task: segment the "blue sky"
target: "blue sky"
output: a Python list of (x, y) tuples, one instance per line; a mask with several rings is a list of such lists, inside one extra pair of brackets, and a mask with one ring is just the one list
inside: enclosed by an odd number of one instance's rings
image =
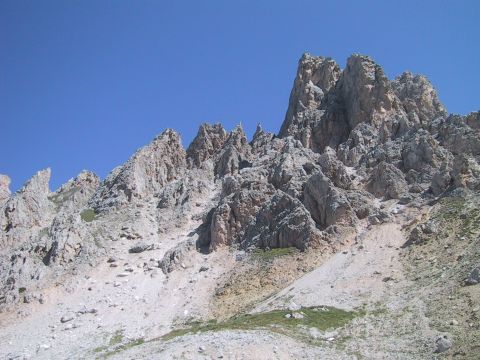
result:
[(103, 178), (111, 169), (127, 160), (132, 153), (166, 128), (174, 128), (182, 134), (184, 146), (188, 146), (202, 122), (222, 122), (228, 130), (241, 121), (249, 136), (252, 132), (259, 121), (267, 130), (277, 132), (283, 120), (299, 57), (303, 52), (334, 57), (343, 68), (347, 57), (353, 53), (369, 54), (383, 67), (390, 78), (406, 70), (427, 75), (437, 89), (441, 99), (450, 112), (465, 113), (479, 109), (480, 53), (479, 1), (408, 1), (243, 1), (57, 0), (0, 0), (0, 172), (12, 177), (12, 190), (16, 190), (39, 169), (52, 167), (52, 190), (84, 169), (92, 170)]

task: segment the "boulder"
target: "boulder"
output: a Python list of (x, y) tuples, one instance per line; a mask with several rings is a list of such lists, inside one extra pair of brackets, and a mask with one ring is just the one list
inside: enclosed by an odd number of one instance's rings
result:
[(470, 272), (465, 281), (465, 284), (468, 285), (475, 285), (479, 283), (480, 283), (480, 266), (477, 266)]
[(330, 179), (321, 172), (310, 177), (305, 186), (303, 203), (308, 210), (315, 221), (320, 227), (325, 228), (334, 224), (339, 224), (352, 225), (355, 221), (356, 217), (354, 212), (346, 195), (339, 189), (335, 187)]
[(402, 194), (408, 192), (408, 186), (403, 173), (397, 168), (391, 164), (384, 162), (382, 162), (376, 166), (371, 173), (369, 181), (367, 185), (368, 190), (378, 197), (383, 197), (386, 199), (396, 199), (400, 198)]

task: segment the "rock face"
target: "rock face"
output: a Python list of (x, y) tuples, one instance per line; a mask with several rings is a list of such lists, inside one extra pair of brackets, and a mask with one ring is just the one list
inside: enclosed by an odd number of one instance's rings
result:
[(290, 96), (289, 104), (285, 120), (281, 127), (280, 134), (281, 137), (292, 136), (300, 140), (305, 147), (311, 147), (312, 143), (312, 120), (322, 116), (321, 106), (322, 102), (329, 91), (336, 83), (341, 73), (340, 68), (332, 59), (320, 57), (314, 57), (308, 54), (304, 54), (299, 62), (296, 78)]
[(367, 185), (370, 191), (377, 197), (384, 197), (387, 199), (397, 199), (404, 193), (408, 191), (407, 183), (404, 175), (399, 169), (392, 165), (383, 161), (374, 168), (371, 174), (369, 183)]
[(186, 167), (186, 154), (181, 144), (179, 135), (172, 130), (167, 130), (155, 138), (150, 144), (139, 150), (123, 165), (113, 170), (108, 176), (95, 195), (93, 202), (95, 208), (102, 209), (122, 206), (130, 202), (147, 198), (157, 193), (167, 184), (183, 174)]
[(219, 124), (212, 125), (206, 124), (202, 124), (197, 135), (187, 149), (187, 156), (190, 160), (192, 166), (200, 166), (203, 162), (216, 154), (224, 145), (227, 139), (228, 135), (224, 128)]
[(423, 126), (428, 125), (429, 122), (439, 117), (446, 116), (447, 113), (444, 107), (440, 102), (436, 93), (432, 85), (427, 78), (421, 75), (415, 75), (409, 72), (405, 72), (392, 82), (392, 87), (396, 95), (401, 102), (412, 124), (417, 124), (417, 126)]
[(222, 177), (226, 175), (235, 175), (241, 168), (248, 167), (250, 163), (250, 147), (245, 134), (241, 126), (237, 126), (229, 135), (220, 153), (215, 166), (215, 175), (218, 177)]
[(1, 206), (7, 201), (11, 194), (9, 187), (11, 181), (9, 177), (5, 175), (0, 174), (0, 206)]
[(145, 246), (127, 245), (134, 252), (156, 249), (159, 242), (169, 241), (169, 234), (176, 234), (181, 226), (197, 227), (186, 240), (165, 254), (162, 260), (154, 260), (166, 274), (181, 265), (188, 265), (188, 256), (195, 246), (209, 253), (223, 247), (237, 247), (249, 252), (253, 247), (270, 248), (293, 247), (303, 250), (316, 245), (329, 246), (332, 234), (389, 221), (392, 216), (381, 206), (388, 200), (421, 204), (460, 188), (465, 193), (480, 190), (480, 116), (477, 111), (466, 116), (448, 115), (426, 77), (406, 72), (391, 82), (380, 66), (367, 56), (351, 55), (344, 70), (332, 59), (305, 54), (300, 59), (285, 118), (278, 136), (264, 131), (259, 125), (250, 143), (241, 125), (228, 132), (219, 124), (202, 124), (195, 138), (185, 152), (177, 132), (166, 130), (102, 180), (86, 170), (52, 193), (48, 187), (50, 169), (40, 171), (15, 194), (10, 194), (8, 177), (0, 174), (0, 290), (0, 306), (20, 301), (19, 289), (48, 286), (48, 278), (84, 263), (93, 264), (98, 257), (109, 255), (112, 242), (134, 241)]
[(49, 183), (51, 172), (49, 168), (38, 172), (16, 193), (5, 203), (4, 208), (0, 216), (0, 221), (3, 231), (0, 243), (0, 247), (5, 247), (13, 244), (17, 245), (26, 241), (34, 229), (39, 229), (48, 224), (49, 220), (51, 221), (53, 214), (53, 205), (48, 198), (50, 194)]
[(306, 207), (309, 211), (313, 219), (323, 228), (338, 223), (353, 224), (355, 217), (354, 213), (347, 198), (344, 193), (333, 185), (332, 181), (321, 172), (319, 172), (311, 177), (307, 182), (305, 186), (304, 203)]

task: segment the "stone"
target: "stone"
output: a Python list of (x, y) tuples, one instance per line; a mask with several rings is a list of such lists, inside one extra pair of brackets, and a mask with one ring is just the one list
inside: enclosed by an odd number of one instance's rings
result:
[(441, 353), (446, 351), (450, 349), (453, 344), (453, 342), (451, 338), (447, 335), (440, 335), (435, 338), (434, 354), (435, 353)]
[(212, 125), (208, 124), (202, 124), (199, 129), (197, 135), (189, 146), (186, 153), (190, 163), (190, 167), (199, 166), (205, 161), (217, 154), (223, 147), (228, 137), (227, 133), (221, 124), (216, 124)]
[(60, 320), (62, 322), (60, 323), (65, 323), (73, 320), (74, 318), (75, 320), (75, 314), (73, 313), (70, 313), (63, 315)]
[(251, 153), (251, 149), (243, 129), (241, 126), (237, 126), (228, 136), (215, 164), (215, 175), (220, 178), (226, 175), (234, 175), (238, 172), (245, 162), (248, 162)]
[(400, 196), (408, 191), (408, 186), (403, 173), (396, 167), (384, 161), (383, 161), (372, 170), (367, 188), (377, 197), (383, 197), (386, 199), (398, 199)]
[(11, 179), (6, 175), (0, 174), (0, 208), (4, 205), (11, 195), (10, 189), (9, 188), (11, 181)]
[(301, 313), (296, 312), (292, 313), (292, 318), (297, 319), (303, 319), (304, 317), (305, 316)]
[(447, 115), (447, 113), (444, 107), (439, 100), (436, 92), (432, 85), (425, 76), (419, 75), (415, 75), (410, 72), (404, 72), (392, 82), (392, 88), (398, 98), (406, 111), (410, 121), (418, 126), (427, 124), (436, 118)]
[(186, 167), (186, 153), (181, 144), (179, 135), (171, 129), (167, 129), (149, 144), (139, 150), (123, 165), (113, 170), (107, 177), (91, 200), (93, 207), (99, 211), (107, 211), (112, 208), (117, 208), (126, 206), (130, 202), (147, 198), (160, 190), (167, 184), (183, 174)]
[(306, 183), (304, 193), (304, 202), (305, 206), (309, 211), (312, 217), (318, 225), (324, 228), (334, 224), (341, 223), (351, 225), (355, 222), (356, 216), (345, 194), (339, 189), (334, 186), (330, 179), (320, 172), (311, 177)]
[(312, 147), (312, 120), (320, 116), (319, 108), (326, 95), (335, 85), (341, 73), (339, 65), (333, 60), (329, 58), (317, 57), (312, 56), (306, 53), (302, 57), (299, 62), (297, 73), (290, 96), (288, 110), (280, 131), (280, 137), (292, 136), (301, 141), (305, 147)]
[(465, 284), (468, 285), (475, 285), (479, 283), (480, 283), (480, 266), (478, 266), (471, 270), (465, 281)]
[(128, 252), (131, 253), (141, 253), (145, 251), (152, 250), (153, 250), (154, 247), (153, 244), (143, 243), (138, 243), (130, 248)]
[[(4, 205), (4, 211), (0, 212), (0, 249), (10, 245), (14, 243), (18, 245), (27, 239), (29, 234), (37, 232), (42, 228), (49, 225), (53, 218), (54, 212), (54, 207), (49, 198), (50, 193), (49, 184), (51, 173), (50, 169), (46, 169), (36, 173), (30, 180), (25, 183), (23, 187), (7, 200)], [(4, 177), (3, 179), (4, 183), (8, 182)], [(5, 194), (5, 184), (3, 191)]]
[(186, 267), (183, 262), (187, 260), (189, 252), (195, 248), (195, 244), (191, 241), (184, 241), (179, 244), (166, 252), (162, 260), (160, 261), (159, 266), (162, 270), (165, 275), (179, 268), (184, 268)]
[[(121, 287), (132, 275), (134, 268), (114, 258), (127, 249), (135, 261), (138, 277), (151, 270), (151, 277), (157, 276), (154, 267), (162, 268), (167, 282), (173, 270), (200, 271), (202, 279), (210, 275), (211, 263), (196, 263), (195, 251), (207, 253), (231, 246), (238, 267), (249, 265), (250, 254), (254, 247), (268, 249), (296, 246), (300, 258), (311, 248), (320, 247), (324, 255), (343, 250), (352, 233), (365, 226), (393, 221), (400, 223), (414, 209), (426, 207), (439, 200), (431, 197), (469, 196), (480, 189), (480, 112), (475, 112), (465, 116), (449, 115), (439, 100), (434, 88), (424, 76), (404, 73), (391, 82), (379, 64), (367, 56), (357, 54), (350, 56), (343, 71), (333, 59), (305, 54), (299, 62), (284, 121), (278, 135), (264, 131), (259, 124), (250, 142), (241, 125), (228, 132), (219, 124), (202, 124), (194, 140), (185, 151), (178, 133), (169, 128), (136, 152), (123, 164), (112, 170), (104, 181), (90, 171), (83, 171), (53, 192), (49, 190), (50, 169), (42, 170), (35, 175), (18, 191), (12, 194), (9, 188), (10, 178), (0, 174), (0, 311), (22, 301), (35, 303), (33, 295), (58, 283), (67, 283), (69, 291), (75, 286), (64, 280), (83, 274), (84, 269), (107, 263), (112, 276), (119, 274), (115, 268), (121, 266), (120, 281), (112, 283), (116, 293), (127, 292)], [(411, 230), (406, 245), (415, 246), (434, 239), (438, 229), (428, 222)], [(147, 262), (142, 251), (161, 249), (164, 257)], [(94, 289), (88, 296), (95, 296), (102, 288), (86, 284), (81, 289)], [(299, 265), (297, 271), (305, 271), (307, 267)], [(186, 238), (174, 242), (182, 234)]]

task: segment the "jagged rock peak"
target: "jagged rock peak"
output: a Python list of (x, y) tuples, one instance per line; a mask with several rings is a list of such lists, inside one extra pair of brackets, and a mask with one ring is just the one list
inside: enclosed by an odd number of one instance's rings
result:
[(241, 149), (244, 145), (248, 143), (247, 138), (242, 125), (238, 124), (230, 133), (227, 140), (227, 145), (232, 145), (236, 147), (237, 149)]
[(320, 88), (324, 92), (326, 92), (332, 88), (338, 80), (341, 72), (340, 67), (332, 58), (319, 56), (317, 57), (313, 56), (308, 53), (304, 53), (299, 62), (297, 77), (301, 78), (304, 81), (310, 82), (315, 86)]
[(227, 139), (228, 135), (226, 131), (220, 123), (212, 125), (204, 123), (200, 126), (199, 131), (187, 150), (187, 156), (194, 165), (199, 166), (204, 161), (208, 159), (221, 150)]
[(94, 173), (90, 171), (86, 170), (82, 170), (76, 177), (71, 179), (60, 187), (56, 192), (66, 191), (71, 188), (77, 188), (90, 185), (94, 186), (98, 186), (100, 184), (100, 180), (98, 176)]
[(389, 112), (398, 107), (394, 94), (390, 86), (390, 83), (382, 68), (377, 64), (368, 56), (355, 54), (348, 58), (346, 67), (339, 81), (339, 91), (345, 107), (346, 119), (350, 129), (363, 122), (372, 123), (380, 123), (379, 117), (383, 117)]
[(9, 188), (11, 181), (11, 179), (6, 175), (0, 174), (0, 207), (4, 201), (10, 197), (11, 193)]
[(90, 203), (98, 210), (124, 205), (134, 199), (138, 199), (158, 193), (166, 184), (174, 180), (183, 173), (186, 167), (186, 153), (182, 145), (179, 134), (171, 129), (167, 129), (153, 140), (150, 144), (140, 149), (124, 164), (114, 169), (107, 177)]
[(274, 134), (269, 132), (264, 131), (260, 124), (261, 123), (258, 123), (254, 134), (252, 140), (250, 144), (253, 152), (256, 152), (260, 150), (265, 148), (273, 139), (274, 138)]
[(473, 112), (467, 115), (466, 117), (466, 121), (467, 125), (474, 129), (480, 129), (480, 111), (476, 111), (478, 112)]
[(440, 116), (443, 116), (447, 114), (446, 110), (439, 100), (436, 91), (428, 79), (422, 75), (415, 75), (407, 71), (399, 76), (391, 82), (393, 89), (400, 100), (411, 121), (415, 123), (424, 123), (432, 120)]
[(289, 100), (289, 105), (285, 119), (278, 136), (283, 137), (293, 135), (297, 132), (307, 127), (301, 114), (307, 110), (314, 110), (318, 109), (325, 95), (330, 89), (334, 87), (340, 76), (341, 72), (339, 65), (333, 60), (329, 58), (311, 56), (310, 54), (306, 53), (300, 59), (296, 76)]
[(256, 130), (253, 136), (253, 140), (254, 139), (257, 137), (262, 135), (263, 133), (264, 135), (264, 131), (260, 123), (257, 123)]
[(100, 185), (100, 180), (98, 176), (92, 172), (85, 170), (83, 170), (74, 178), (65, 183), (50, 196), (50, 200), (59, 208), (64, 208), (69, 207), (71, 208), (84, 206), (94, 192)]
[(241, 168), (250, 164), (249, 160), (251, 155), (251, 147), (247, 140), (245, 133), (241, 125), (237, 125), (229, 134), (224, 146), (220, 154), (216, 163), (214, 172), (217, 177), (222, 177), (226, 175), (232, 175), (238, 172)]
[(32, 194), (43, 195), (47, 196), (50, 192), (49, 185), (51, 174), (51, 168), (47, 168), (39, 171), (33, 176), (28, 180), (18, 192), (19, 193), (27, 193)]
[(20, 244), (28, 240), (29, 236), (40, 228), (46, 226), (53, 217), (53, 205), (48, 198), (50, 194), (49, 183), (51, 172), (49, 168), (36, 173), (31, 179), (26, 182), (24, 186), (8, 199), (5, 205), (5, 211), (0, 213), (0, 248), (14, 244)]
[[(357, 131), (360, 124), (371, 127), (377, 145), (404, 135), (410, 129), (427, 128), (432, 121), (446, 115), (446, 110), (440, 102), (434, 88), (424, 76), (416, 75), (406, 72), (393, 81), (389, 80), (381, 67), (369, 56), (354, 54), (348, 58), (345, 69), (341, 72), (339, 67), (333, 60), (304, 54), (301, 59), (290, 97), (288, 109), (279, 134), (280, 137), (292, 136), (305, 146), (316, 152), (323, 152), (327, 146), (336, 149), (342, 144), (348, 141), (353, 132)], [(358, 159), (368, 149), (354, 149), (348, 148), (349, 152), (358, 152), (353, 158)]]

